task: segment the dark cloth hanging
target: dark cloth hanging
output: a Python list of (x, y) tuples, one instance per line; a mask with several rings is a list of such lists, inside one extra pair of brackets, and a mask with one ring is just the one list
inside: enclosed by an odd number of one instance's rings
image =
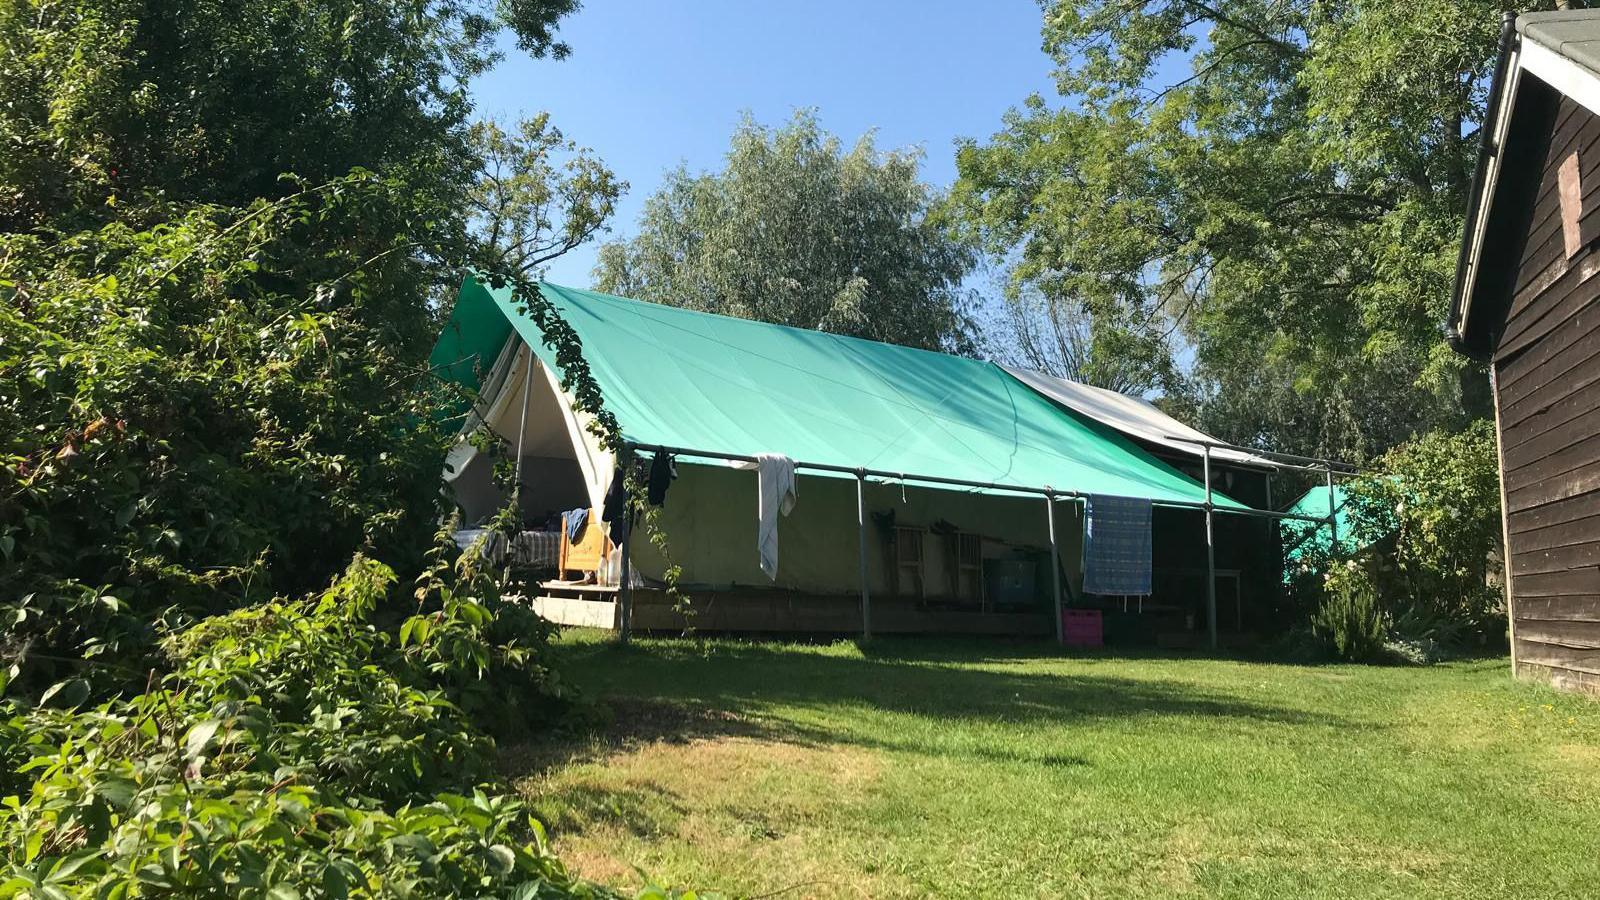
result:
[(602, 504), (602, 517), (607, 525), (609, 537), (614, 544), (620, 544), (625, 536), (625, 529), (623, 512), (626, 506), (626, 469), (620, 463), (614, 471), (611, 482)]
[(676, 478), (675, 458), (666, 452), (656, 451), (649, 472), (647, 487), (647, 500), (653, 506), (663, 506), (666, 493), (672, 480)]

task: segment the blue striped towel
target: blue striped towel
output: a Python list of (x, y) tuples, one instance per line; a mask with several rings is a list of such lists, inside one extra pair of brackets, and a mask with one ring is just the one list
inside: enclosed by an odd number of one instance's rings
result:
[(1148, 499), (1090, 494), (1086, 519), (1084, 593), (1107, 595), (1150, 595), (1152, 590), (1152, 502)]

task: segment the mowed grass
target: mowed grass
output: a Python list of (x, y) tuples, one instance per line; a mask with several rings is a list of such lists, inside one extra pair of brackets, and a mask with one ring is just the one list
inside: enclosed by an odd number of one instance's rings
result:
[(641, 869), (660, 882), (744, 895), (899, 897), (952, 896), (1181, 897), (1600, 897), (1600, 703), (1509, 679), (1502, 659), (1420, 668), (1283, 665), (1207, 658), (1060, 654), (1048, 645), (986, 641), (880, 640), (869, 647), (649, 639), (622, 648), (598, 633), (570, 632), (564, 639), (570, 677), (611, 716), (586, 738), (506, 749), (507, 766), (551, 832), (556, 851), (583, 874), (622, 887), (637, 886)]

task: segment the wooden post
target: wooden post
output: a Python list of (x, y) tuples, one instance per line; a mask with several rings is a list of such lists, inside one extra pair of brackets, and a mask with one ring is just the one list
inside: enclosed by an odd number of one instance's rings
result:
[(856, 469), (856, 480), (858, 516), (858, 573), (860, 593), (863, 641), (872, 639), (870, 603), (870, 594), (868, 582), (867, 531), (867, 518), (864, 500), (865, 469)]
[(1205, 494), (1205, 532), (1207, 551), (1207, 582), (1206, 586), (1208, 635), (1210, 648), (1215, 651), (1219, 645), (1218, 634), (1217, 609), (1215, 582), (1216, 578), (1216, 569), (1214, 548), (1213, 511), (1211, 477), (1211, 447), (1204, 444), (1203, 471)]
[(1046, 491), (1047, 524), (1050, 544), (1054, 599), (1055, 628), (1058, 644), (1064, 644), (1063, 597), (1058, 542), (1054, 511), (1055, 495), (1053, 491)]
[(1518, 655), (1517, 651), (1512, 562), (1512, 557), (1509, 539), (1509, 508), (1506, 494), (1503, 440), (1501, 426), (1501, 407), (1496, 366), (1492, 360), (1488, 366), (1492, 400), (1494, 408), (1497, 462), (1502, 510), (1502, 560), (1508, 628), (1509, 653), (1513, 678), (1517, 676)]

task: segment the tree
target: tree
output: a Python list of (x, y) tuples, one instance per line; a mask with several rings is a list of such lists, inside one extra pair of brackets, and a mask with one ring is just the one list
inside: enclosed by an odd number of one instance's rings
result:
[(919, 152), (878, 152), (869, 133), (846, 152), (837, 138), (822, 131), (813, 112), (801, 111), (786, 125), (772, 131), (747, 119), (736, 129), (723, 172), (694, 175), (680, 167), (646, 203), (636, 238), (603, 246), (595, 275), (602, 290), (694, 309), (932, 349), (972, 350), (967, 297), (961, 285), (974, 260), (968, 245), (947, 235), (928, 215), (937, 198), (918, 177)]
[(1180, 390), (1183, 384), (1174, 364), (1167, 338), (1151, 321), (1121, 323), (1110, 320), (1114, 310), (1091, 310), (1083, 305), (1049, 296), (1034, 286), (1012, 282), (1005, 287), (997, 319), (985, 327), (987, 354), (996, 360), (1138, 397), (1158, 390), (1168, 396)]
[(14, 3), (0, 9), (0, 127), (7, 149), (0, 162), (0, 229), (7, 232), (98, 223), (195, 202), (240, 206), (294, 192), (279, 176), (289, 170), (308, 183), (323, 183), (360, 167), (404, 181), (425, 200), (459, 196), (476, 172), (465, 124), (471, 111), (467, 83), (500, 58), (493, 42), (498, 31), (512, 29), (522, 49), (535, 55), (567, 52), (552, 36), (556, 21), (576, 7), (576, 0), (451, 0), (390, 6), (217, 0), (155, 5), (127, 0), (77, 0), (69, 3)]
[[(549, 624), (500, 592), (476, 553), (461, 553), (440, 521), (439, 462), (457, 424), (440, 416), (453, 402), (426, 365), (445, 291), (469, 268), (518, 283), (526, 276), (472, 229), (466, 200), (483, 168), (469, 126), (468, 79), (494, 61), (497, 35), (509, 28), (529, 53), (562, 53), (550, 31), (575, 0), (444, 0), (380, 5), (291, 0), (202, 0), (180, 6), (117, 0), (21, 1), (0, 6), (0, 408), (0, 791), (19, 799), (0, 807), (0, 893), (84, 897), (182, 893), (398, 897), (611, 897), (565, 873), (515, 799), (495, 794), (490, 736), (543, 724), (569, 693), (549, 669)], [(565, 324), (523, 288), (592, 421), (609, 426)], [(394, 589), (398, 571), (420, 575), (408, 597)], [(548, 171), (536, 169), (517, 188), (527, 194)]]
[(0, 515), (0, 611), (11, 624), (0, 637), (15, 662), (25, 648), (42, 660), (116, 651), (132, 666), (163, 626), (276, 592), (298, 593), (323, 585), (361, 549), (399, 566), (418, 558), (437, 519), (438, 467), (449, 426), (436, 413), (444, 404), (424, 362), (437, 334), (439, 301), (469, 267), (502, 272), (506, 261), (470, 231), (466, 200), (482, 168), (470, 130), (467, 82), (496, 59), (495, 36), (509, 27), (530, 53), (563, 53), (550, 30), (575, 2), (423, 3), (400, 6), (205, 0), (179, 8), (114, 0), (0, 6), (0, 304)]
[[(1363, 458), (1434, 426), (1484, 414), (1483, 373), (1446, 350), (1442, 329), (1502, 4), (1485, 0), (1445, 5), (1379, 1), (1294, 5), (1268, 0), (1062, 0), (1046, 4), (1043, 31), (1063, 103), (1032, 96), (987, 143), (968, 142), (959, 149), (953, 214), (964, 231), (981, 239), (991, 252), (1013, 254), (1012, 283), (1118, 322), (1162, 321), (1191, 344), (1205, 424), (1226, 438), (1297, 451)], [(1307, 429), (1291, 408), (1331, 415), (1328, 428)]]
[(491, 121), (473, 126), (473, 138), (483, 162), (482, 172), (470, 196), (473, 227), (490, 252), (499, 257), (507, 268), (525, 275), (538, 275), (543, 264), (585, 243), (604, 229), (627, 185), (586, 149), (565, 138), (549, 121), (547, 112), (521, 122), (510, 133)]

